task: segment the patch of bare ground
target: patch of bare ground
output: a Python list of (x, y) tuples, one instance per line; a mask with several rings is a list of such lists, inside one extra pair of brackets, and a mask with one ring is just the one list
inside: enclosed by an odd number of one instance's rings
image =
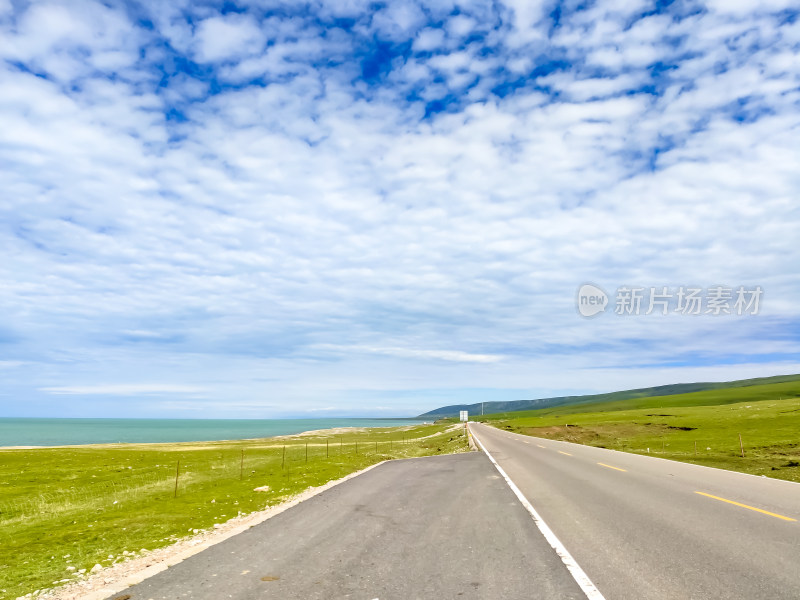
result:
[(522, 434), (589, 445), (598, 446), (608, 445), (620, 440), (644, 434), (658, 434), (665, 432), (678, 430), (685, 431), (692, 431), (692, 427), (679, 427), (658, 423), (621, 423), (619, 424), (600, 424), (589, 426), (572, 425), (568, 424), (556, 426), (540, 427), (525, 427), (514, 430)]

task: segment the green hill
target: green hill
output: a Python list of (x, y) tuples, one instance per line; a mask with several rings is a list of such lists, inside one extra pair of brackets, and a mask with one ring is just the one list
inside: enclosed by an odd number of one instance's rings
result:
[[(703, 382), (675, 384), (590, 395), (567, 396), (511, 401), (489, 401), (482, 403), (452, 405), (438, 408), (420, 415), (419, 418), (434, 418), (457, 417), (460, 410), (467, 410), (471, 416), (480, 415), (483, 407), (483, 414), (516, 412), (560, 407), (559, 412), (583, 412), (592, 411), (588, 404), (602, 404), (603, 408), (597, 410), (621, 410), (659, 405), (657, 401), (641, 402), (631, 402), (631, 400), (651, 399), (664, 396), (672, 396), (719, 390), (729, 390), (724, 394), (724, 398), (736, 398), (729, 401), (736, 402), (747, 397), (747, 391), (740, 394), (734, 392), (735, 388), (745, 388), (770, 384), (798, 384), (787, 389), (787, 395), (792, 394), (797, 395), (800, 384), (800, 374), (739, 380), (730, 382)], [(713, 395), (700, 398), (685, 398), (692, 406), (699, 401), (701, 405), (711, 401)], [(564, 409), (575, 407), (574, 411)]]
[(800, 376), (731, 382), (728, 386), (680, 394), (631, 398), (620, 400), (558, 406), (537, 410), (518, 411), (471, 417), (501, 429), (521, 434), (625, 451), (792, 481), (800, 482)]

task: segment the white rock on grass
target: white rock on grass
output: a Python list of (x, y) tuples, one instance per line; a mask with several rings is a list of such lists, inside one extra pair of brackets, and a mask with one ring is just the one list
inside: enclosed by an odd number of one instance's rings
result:
[(99, 564), (95, 564), (91, 569), (90, 572), (93, 573), (97, 572), (103, 569), (102, 565), (98, 563)]

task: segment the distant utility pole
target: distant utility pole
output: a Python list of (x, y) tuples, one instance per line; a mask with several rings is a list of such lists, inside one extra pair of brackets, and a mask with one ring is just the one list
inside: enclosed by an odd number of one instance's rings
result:
[(484, 413), (484, 404), (485, 403), (481, 402), (481, 414), (483, 417)]

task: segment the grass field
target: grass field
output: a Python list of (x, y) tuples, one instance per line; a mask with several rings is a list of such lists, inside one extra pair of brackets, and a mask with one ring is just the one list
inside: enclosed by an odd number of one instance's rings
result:
[[(723, 394), (736, 388), (750, 388), (775, 384), (789, 384), (788, 389), (800, 389), (800, 373), (722, 382), (702, 382), (671, 384), (652, 387), (626, 390), (598, 394), (565, 396), (507, 401), (491, 401), (441, 407), (423, 414), (418, 417), (440, 419), (457, 417), (460, 410), (466, 410), (473, 415), (479, 414), (484, 411), (488, 414), (527, 411), (541, 411), (546, 409), (575, 412), (592, 411), (591, 407), (602, 403), (607, 406), (614, 404), (618, 406), (634, 406), (625, 401), (655, 399), (660, 397), (680, 395), (686, 397), (697, 392), (714, 391)], [(712, 395), (705, 398), (716, 397)]]
[[(81, 578), (96, 564), (109, 565), (124, 559), (127, 554), (168, 545), (196, 530), (208, 529), (231, 518), (278, 504), (309, 487), (321, 485), (383, 460), (455, 452), (468, 449), (463, 430), (445, 424), (358, 430), (340, 435), (309, 435), (244, 441), (167, 444), (132, 444), (25, 450), (0, 450), (0, 599), (5, 600)], [(270, 486), (269, 492), (254, 492), (259, 486)]]
[(497, 427), (525, 434), (626, 451), (800, 482), (800, 381), (776, 384), (758, 385), (667, 396), (634, 399), (590, 405), (488, 415), (481, 418)]

